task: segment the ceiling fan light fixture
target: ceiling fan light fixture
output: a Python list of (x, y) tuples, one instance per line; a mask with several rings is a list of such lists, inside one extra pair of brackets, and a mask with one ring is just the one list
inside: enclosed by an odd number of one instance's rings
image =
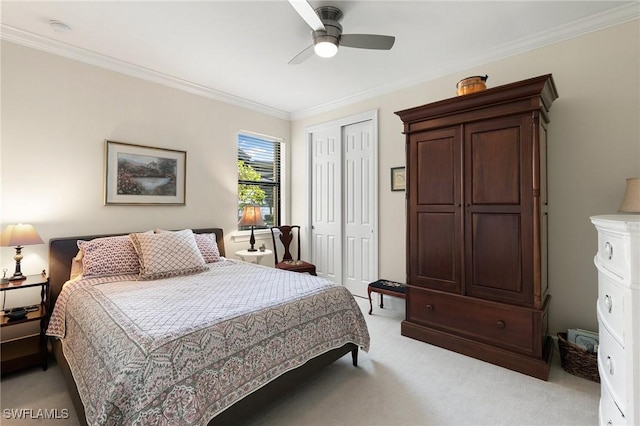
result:
[(334, 43), (330, 41), (321, 41), (315, 43), (314, 48), (315, 53), (319, 56), (325, 58), (330, 58), (336, 55), (338, 50), (338, 46)]

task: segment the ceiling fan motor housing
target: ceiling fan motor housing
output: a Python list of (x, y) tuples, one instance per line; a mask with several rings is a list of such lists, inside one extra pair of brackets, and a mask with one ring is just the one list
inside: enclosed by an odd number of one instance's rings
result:
[(325, 27), (325, 30), (312, 31), (314, 44), (317, 44), (323, 42), (328, 42), (339, 46), (339, 40), (342, 33), (342, 26), (338, 21), (342, 18), (343, 14), (341, 10), (337, 8), (329, 6), (324, 6), (316, 9), (316, 12), (322, 21)]

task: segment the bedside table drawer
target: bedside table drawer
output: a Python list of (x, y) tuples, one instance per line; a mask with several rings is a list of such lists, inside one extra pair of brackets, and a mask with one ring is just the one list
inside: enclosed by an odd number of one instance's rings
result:
[(605, 382), (607, 388), (620, 410), (624, 413), (626, 409), (626, 404), (627, 398), (626, 391), (625, 380), (628, 379), (626, 370), (624, 349), (615, 340), (605, 328), (601, 328), (599, 336), (600, 342), (598, 356), (598, 365), (601, 381)]

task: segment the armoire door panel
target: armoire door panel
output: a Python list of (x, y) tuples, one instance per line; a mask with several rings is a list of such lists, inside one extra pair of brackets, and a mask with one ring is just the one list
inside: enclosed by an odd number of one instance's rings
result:
[[(411, 253), (416, 255), (418, 261), (412, 262), (414, 269), (410, 282), (417, 285), (423, 285), (431, 288), (448, 291), (460, 291), (461, 280), (460, 275), (460, 254), (459, 249), (460, 245), (458, 236), (459, 222), (455, 213), (439, 213), (423, 212), (417, 214), (416, 233), (415, 238), (411, 239)], [(433, 241), (437, 244), (424, 244), (423, 241)]]
[(471, 264), (469, 279), (471, 285), (469, 293), (473, 295), (474, 289), (481, 288), (518, 293), (522, 292), (522, 284), (521, 273), (522, 269), (521, 246), (521, 232), (520, 216), (513, 214), (473, 214), (471, 221), (472, 225), (471, 234), (472, 243)]
[(416, 136), (416, 144), (415, 167), (417, 171), (417, 205), (452, 205), (458, 203), (460, 198), (459, 192), (461, 160), (460, 156), (461, 144), (458, 127), (441, 131), (423, 133)]
[(471, 182), (471, 196), (469, 201), (473, 204), (519, 204), (521, 199), (520, 188), (521, 181), (520, 156), (520, 127), (497, 128), (489, 130), (477, 131), (470, 125), (467, 131), (470, 154), (470, 165), (469, 169)]

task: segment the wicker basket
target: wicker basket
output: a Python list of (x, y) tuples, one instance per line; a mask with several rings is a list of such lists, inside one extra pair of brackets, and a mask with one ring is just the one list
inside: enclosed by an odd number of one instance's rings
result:
[(600, 383), (597, 361), (597, 354), (590, 353), (585, 349), (573, 343), (566, 341), (567, 333), (557, 333), (562, 368), (566, 371), (573, 375)]

